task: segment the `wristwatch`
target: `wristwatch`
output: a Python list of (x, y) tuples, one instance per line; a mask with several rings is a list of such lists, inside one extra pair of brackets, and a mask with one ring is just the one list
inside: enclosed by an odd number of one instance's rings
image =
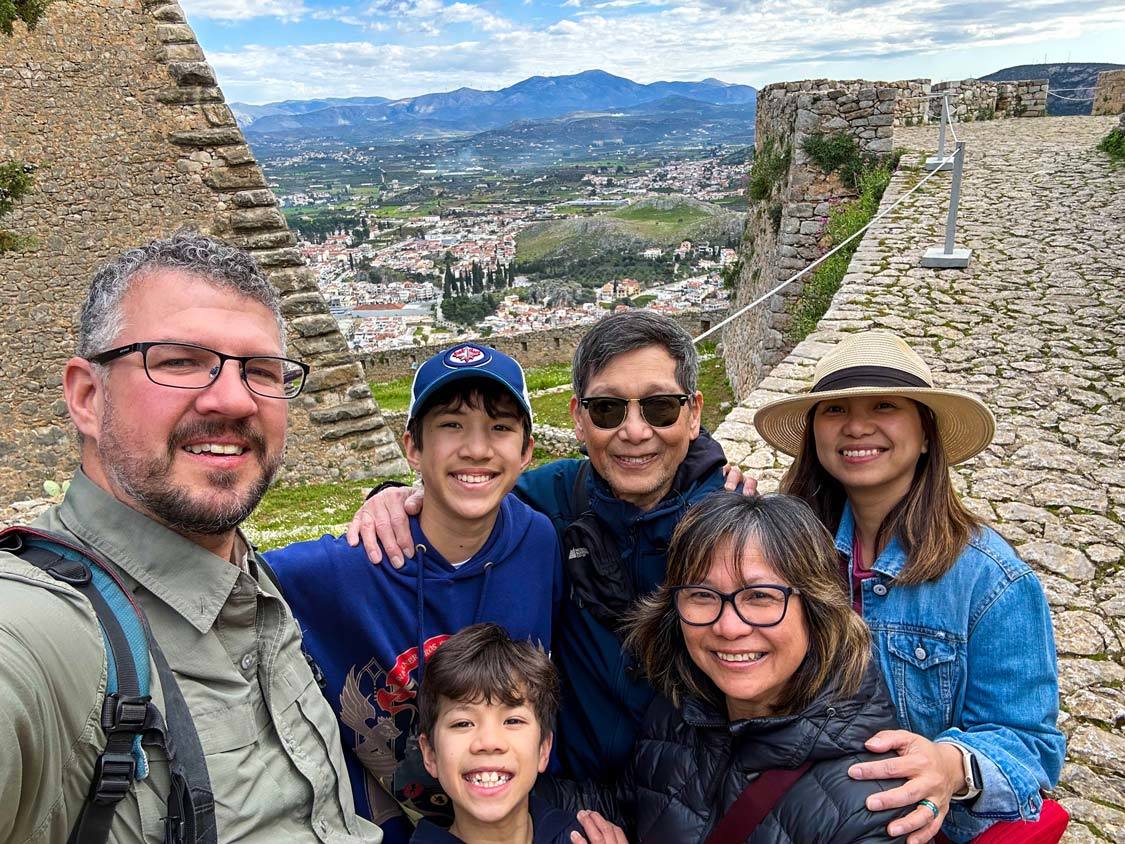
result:
[(959, 802), (973, 800), (981, 793), (982, 783), (982, 777), (978, 763), (973, 752), (962, 744), (955, 742), (950, 742), (962, 753), (963, 770), (965, 787), (963, 791), (951, 796), (951, 800)]

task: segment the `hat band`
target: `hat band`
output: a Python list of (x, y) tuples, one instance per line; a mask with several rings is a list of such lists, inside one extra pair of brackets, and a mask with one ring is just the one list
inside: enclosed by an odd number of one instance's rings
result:
[(814, 385), (811, 392), (815, 393), (859, 387), (933, 388), (931, 384), (919, 377), (903, 371), (889, 367), (873, 366), (859, 366), (845, 368), (826, 376)]

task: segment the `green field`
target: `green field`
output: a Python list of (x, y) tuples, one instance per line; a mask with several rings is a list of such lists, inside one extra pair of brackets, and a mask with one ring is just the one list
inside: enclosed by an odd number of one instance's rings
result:
[(682, 205), (665, 209), (643, 205), (637, 205), (608, 213), (609, 217), (625, 221), (629, 224), (629, 228), (641, 237), (664, 243), (682, 240), (684, 235), (694, 224), (706, 219), (712, 215), (697, 207), (689, 205)]

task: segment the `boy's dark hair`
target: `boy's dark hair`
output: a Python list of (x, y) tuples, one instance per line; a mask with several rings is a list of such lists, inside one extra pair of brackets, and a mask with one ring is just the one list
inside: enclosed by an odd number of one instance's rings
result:
[(414, 415), (407, 427), (415, 446), (420, 450), (423, 446), (422, 433), (422, 423), (426, 415), (437, 408), (455, 410), (465, 405), (473, 409), (483, 408), (489, 416), (495, 418), (504, 413), (512, 411), (521, 419), (524, 433), (523, 450), (529, 446), (531, 437), (531, 421), (528, 415), (506, 388), (489, 378), (459, 380), (435, 392)]
[(532, 709), (540, 727), (541, 741), (554, 730), (560, 695), (557, 671), (542, 648), (528, 641), (514, 641), (504, 629), (492, 622), (466, 627), (443, 643), (426, 662), (424, 679), (418, 696), (419, 732), (433, 738), (441, 698), (464, 703), (498, 703), (510, 706), (527, 705)]

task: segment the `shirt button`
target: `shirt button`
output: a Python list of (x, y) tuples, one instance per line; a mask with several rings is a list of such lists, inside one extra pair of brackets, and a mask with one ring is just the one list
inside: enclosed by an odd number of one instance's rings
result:
[(874, 594), (881, 597), (886, 595), (888, 591), (887, 587), (881, 583), (877, 583), (871, 588)]
[(248, 670), (252, 668), (257, 660), (254, 653), (247, 653), (241, 658), (240, 665), (243, 670)]
[(918, 660), (923, 661), (927, 658), (927, 651), (922, 647), (920, 646), (915, 649), (914, 654)]

